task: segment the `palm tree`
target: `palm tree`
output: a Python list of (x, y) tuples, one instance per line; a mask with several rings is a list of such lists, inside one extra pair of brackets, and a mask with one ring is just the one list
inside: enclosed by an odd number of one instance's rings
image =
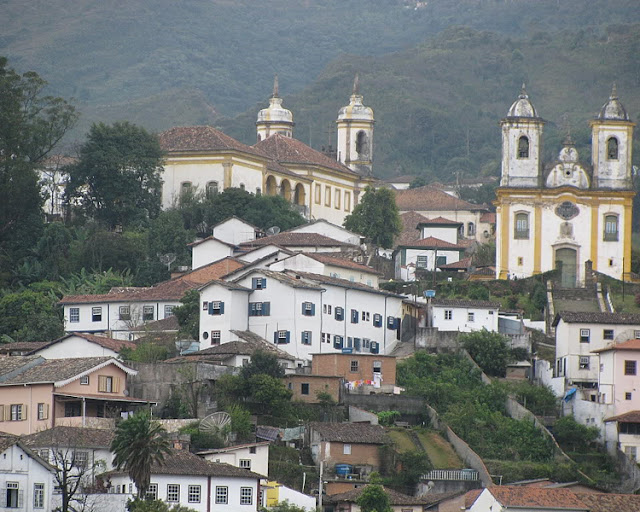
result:
[(157, 422), (151, 420), (150, 412), (147, 410), (139, 412), (117, 425), (115, 435), (111, 445), (111, 450), (115, 455), (113, 463), (117, 470), (124, 469), (136, 485), (138, 492), (138, 497), (143, 498), (150, 484), (151, 468), (152, 464), (162, 464), (166, 455), (171, 453), (172, 448), (167, 438), (165, 429)]

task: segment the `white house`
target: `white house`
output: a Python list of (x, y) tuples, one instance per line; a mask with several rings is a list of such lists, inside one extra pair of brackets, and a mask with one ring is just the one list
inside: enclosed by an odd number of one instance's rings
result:
[(291, 270), (324, 275), (346, 280), (366, 285), (371, 287), (378, 288), (379, 278), (379, 273), (373, 268), (357, 262), (349, 258), (343, 258), (336, 256), (336, 253), (299, 253), (291, 256), (268, 265), (269, 269), (275, 271)]
[[(261, 476), (247, 469), (242, 469), (223, 463), (210, 462), (187, 451), (177, 450), (165, 459), (163, 465), (153, 465), (151, 469), (151, 478), (147, 496), (164, 501), (170, 505), (180, 505), (201, 512), (213, 510), (221, 512), (236, 512), (240, 510), (251, 512), (258, 512)], [(133, 482), (126, 473), (112, 472), (105, 475), (108, 480), (109, 492), (123, 494), (135, 494), (137, 491)]]
[(324, 219), (319, 219), (293, 228), (287, 231), (289, 232), (308, 233), (314, 233), (326, 236), (333, 239), (346, 243), (354, 245), (360, 245), (363, 237), (359, 234), (350, 231), (341, 226), (332, 223)]
[(5, 510), (20, 510), (49, 512), (53, 510), (52, 505), (52, 497), (55, 485), (54, 468), (41, 458), (16, 437), (3, 434), (0, 438), (0, 509)]
[(136, 345), (132, 342), (84, 333), (72, 333), (42, 345), (35, 349), (30, 351), (22, 351), (22, 355), (38, 355), (48, 359), (59, 359), (85, 357), (101, 357), (105, 356), (119, 358), (119, 351), (123, 348), (135, 349)]
[(398, 245), (393, 254), (396, 279), (407, 281), (415, 280), (416, 272), (420, 270), (425, 271), (433, 271), (441, 266), (456, 263), (461, 259), (466, 247), (457, 243), (453, 243), (431, 236), (426, 237), (405, 245)]
[(432, 298), (429, 303), (428, 310), (429, 326), (437, 328), (441, 331), (453, 331), (466, 332), (479, 331), (485, 329), (488, 331), (499, 332), (498, 312), (501, 304), (497, 302), (461, 299), (446, 299)]
[(230, 282), (215, 281), (201, 288), (200, 340), (202, 348), (231, 340), (230, 330), (248, 330), (276, 344), (283, 350), (300, 360), (310, 360), (311, 354), (338, 351), (385, 353), (400, 337), (403, 297), (358, 283), (329, 276), (290, 270), (279, 272), (268, 270), (252, 270)]
[(286, 231), (280, 233), (240, 244), (240, 251), (247, 251), (266, 245), (277, 245), (293, 252), (337, 252), (360, 251), (359, 245), (343, 242), (322, 234), (311, 232), (307, 232)]
[(273, 261), (285, 258), (294, 254), (293, 252), (274, 244), (268, 244), (256, 248), (242, 254), (242, 260), (249, 264), (261, 260), (266, 257), (273, 257)]
[(580, 497), (568, 489), (554, 489), (523, 486), (492, 486), (483, 490), (467, 510), (469, 512), (505, 512), (515, 510), (519, 510), (523, 512), (557, 512), (561, 511), (574, 512), (589, 512), (590, 508), (581, 501)]
[(212, 227), (212, 235), (219, 240), (235, 245), (245, 242), (251, 241), (264, 236), (263, 230), (235, 216), (231, 216)]
[(211, 462), (225, 463), (240, 468), (250, 470), (267, 478), (268, 473), (269, 459), (269, 441), (260, 442), (238, 445), (215, 449), (206, 450), (198, 452), (198, 455)]
[(196, 269), (207, 264), (224, 258), (233, 256), (237, 251), (237, 245), (219, 239), (213, 236), (208, 237), (188, 244), (192, 250), (192, 269)]
[(567, 384), (592, 390), (593, 400), (598, 401), (598, 384), (600, 376), (598, 355), (594, 351), (602, 349), (613, 343), (640, 338), (640, 314), (593, 312), (561, 312), (556, 315), (552, 325), (556, 330), (556, 358), (554, 372), (554, 377), (561, 380), (565, 385), (560, 387), (564, 389)]

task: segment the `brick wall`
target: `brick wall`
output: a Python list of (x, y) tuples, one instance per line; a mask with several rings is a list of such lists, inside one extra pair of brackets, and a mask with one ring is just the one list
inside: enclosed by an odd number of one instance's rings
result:
[(340, 463), (350, 464), (360, 466), (371, 466), (375, 469), (380, 467), (379, 445), (367, 444), (351, 444), (351, 454), (345, 454), (344, 449), (345, 443), (337, 442), (326, 443), (329, 449), (329, 456), (326, 460), (327, 465), (332, 465)]
[[(373, 365), (374, 361), (380, 361), (384, 385), (395, 385), (396, 379), (396, 358), (391, 356), (375, 355), (353, 354), (315, 354), (312, 360), (312, 375), (336, 375), (342, 377), (347, 381), (364, 380), (373, 380)], [(357, 371), (351, 371), (352, 365), (352, 361), (357, 361)]]
[[(318, 393), (325, 392), (329, 393), (336, 403), (341, 403), (342, 378), (329, 376), (303, 375), (292, 374), (283, 378), (284, 385), (293, 392), (292, 400), (297, 401), (301, 401), (307, 403), (318, 403), (317, 397)], [(308, 384), (308, 394), (302, 394), (302, 384)]]

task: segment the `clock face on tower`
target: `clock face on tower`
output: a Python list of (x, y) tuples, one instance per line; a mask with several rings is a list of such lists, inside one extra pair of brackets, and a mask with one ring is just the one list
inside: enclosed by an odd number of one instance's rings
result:
[(556, 215), (565, 220), (569, 220), (576, 217), (579, 213), (579, 210), (575, 204), (569, 201), (565, 201), (556, 208), (555, 211)]

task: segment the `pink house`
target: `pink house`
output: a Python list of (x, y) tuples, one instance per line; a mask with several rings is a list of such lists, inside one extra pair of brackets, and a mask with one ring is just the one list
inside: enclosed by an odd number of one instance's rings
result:
[(0, 356), (0, 431), (18, 435), (30, 434), (59, 425), (70, 426), (105, 426), (112, 421), (104, 419), (118, 417), (121, 413), (148, 402), (144, 400), (129, 397), (126, 391), (126, 376), (138, 373), (111, 357), (99, 357), (47, 360), (39, 356)]

